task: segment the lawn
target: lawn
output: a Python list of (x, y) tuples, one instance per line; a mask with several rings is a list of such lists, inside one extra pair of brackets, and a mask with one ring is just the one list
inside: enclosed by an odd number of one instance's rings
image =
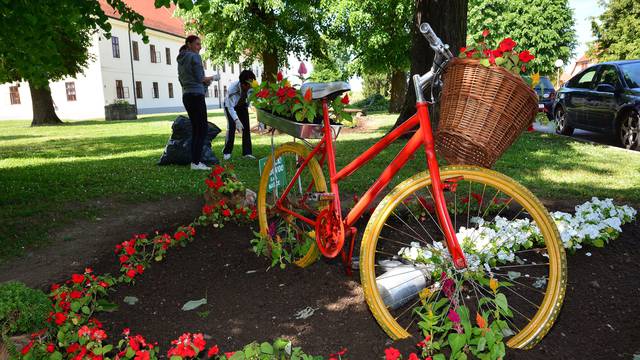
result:
[[(142, 202), (182, 195), (195, 196), (203, 191), (205, 173), (192, 171), (185, 166), (156, 166), (168, 138), (175, 114), (165, 114), (160, 116), (146, 116), (134, 121), (68, 121), (65, 126), (31, 128), (28, 121), (0, 121), (0, 182), (2, 189), (0, 200), (0, 261), (22, 254), (25, 248), (47, 243), (46, 230), (69, 223), (74, 218), (90, 218), (99, 216), (101, 209), (91, 205), (91, 200), (102, 199), (118, 202)], [(586, 200), (592, 196), (611, 197), (622, 202), (640, 204), (640, 154), (609, 147), (589, 144), (547, 134), (527, 133), (499, 160), (496, 168), (521, 182), (539, 196), (545, 198)], [(379, 114), (373, 116), (381, 129), (371, 132), (351, 132), (342, 134), (337, 144), (337, 166), (346, 165), (355, 155), (361, 153), (388, 130), (395, 120), (395, 115)], [(342, 192), (359, 193), (374, 181), (382, 168), (391, 161), (403, 144), (398, 143), (385, 150), (380, 156), (341, 184)], [(249, 187), (256, 189), (259, 177), (257, 162), (240, 159), (240, 147), (236, 145), (236, 171)], [(424, 168), (424, 156), (422, 152), (397, 175), (394, 184)], [(270, 136), (254, 136), (254, 153), (258, 158), (268, 155), (271, 143)], [(227, 126), (222, 112), (214, 111), (208, 116), (224, 130)], [(214, 153), (220, 157), (224, 139), (224, 132), (213, 143)], [(276, 136), (275, 143), (291, 141), (290, 136)]]

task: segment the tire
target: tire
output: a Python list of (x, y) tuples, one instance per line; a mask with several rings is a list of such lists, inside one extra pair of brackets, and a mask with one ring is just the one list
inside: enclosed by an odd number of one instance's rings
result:
[(640, 150), (640, 114), (635, 110), (630, 110), (623, 115), (621, 119), (620, 123), (618, 127), (618, 139), (623, 147), (630, 150)]
[[(514, 283), (505, 286), (509, 307), (513, 306), (513, 317), (507, 325), (516, 329), (506, 343), (511, 348), (531, 348), (547, 333), (557, 317), (564, 298), (567, 278), (567, 268), (565, 255), (555, 223), (539, 200), (524, 187), (508, 177), (491, 170), (468, 166), (452, 166), (441, 169), (442, 179), (457, 179), (457, 189), (445, 192), (452, 221), (458, 234), (463, 230), (461, 225), (477, 229), (471, 222), (472, 200), (476, 200), (479, 216), (483, 204), (490, 204), (482, 212), (483, 217), (515, 215), (512, 219), (528, 219), (538, 225), (540, 237), (532, 247), (521, 247), (512, 263), (517, 260), (512, 267), (503, 261), (491, 266), (491, 279), (495, 275), (502, 285), (504, 277), (498, 270), (505, 267), (515, 270), (526, 271), (525, 276), (510, 281)], [(360, 276), (367, 304), (383, 330), (393, 339), (407, 338), (424, 331), (417, 323), (443, 292), (441, 268), (450, 269), (453, 265), (450, 259), (441, 263), (421, 260), (411, 261), (396, 255), (398, 249), (405, 248), (412, 237), (419, 238), (421, 249), (431, 250), (435, 254), (443, 238), (437, 227), (436, 214), (431, 214), (427, 199), (420, 200), (420, 195), (429, 196), (431, 182), (428, 173), (424, 172), (415, 175), (397, 186), (382, 200), (369, 220), (363, 236), (360, 252)], [(487, 267), (477, 265), (475, 270), (468, 268), (466, 272), (452, 272), (462, 284), (450, 299), (454, 298), (480, 313), (484, 307), (488, 282), (475, 281), (477, 275), (487, 276)], [(423, 274), (424, 286), (409, 287), (417, 279), (413, 276), (406, 281), (396, 280), (392, 287), (385, 285), (382, 279), (401, 274), (392, 268), (387, 268), (394, 260), (402, 264), (401, 270), (405, 277), (419, 269), (422, 274), (431, 270), (430, 279)], [(466, 239), (464, 247), (467, 260), (471, 261), (465, 246), (480, 246), (480, 241)], [(391, 288), (403, 297), (398, 302), (389, 296)], [(412, 199), (419, 200), (420, 206), (413, 206)], [(490, 211), (492, 204), (503, 204)], [(440, 246), (442, 253), (449, 254), (444, 247)], [(525, 313), (515, 312), (516, 306), (519, 311), (529, 310)], [(385, 293), (389, 307), (381, 294)], [(523, 296), (528, 303), (514, 295)], [(501, 242), (511, 239), (498, 238)], [(447, 260), (446, 256), (437, 258)]]
[(556, 125), (555, 130), (557, 134), (569, 136), (573, 134), (574, 130), (575, 129), (567, 124), (566, 114), (562, 106), (558, 106), (554, 113), (554, 120)]
[[(269, 231), (269, 225), (272, 224), (272, 231), (284, 238), (285, 233), (290, 239), (292, 230), (293, 236), (301, 242), (305, 242), (307, 250), (300, 253), (298, 248), (293, 245), (286, 249), (293, 256), (292, 263), (300, 267), (307, 267), (316, 261), (320, 254), (315, 241), (315, 231), (311, 226), (292, 216), (283, 214), (272, 210), (274, 202), (274, 192), (269, 192), (269, 175), (273, 167), (274, 158), (283, 163), (284, 182), (282, 190), (289, 184), (291, 179), (300, 165), (302, 160), (308, 156), (309, 150), (300, 143), (287, 143), (277, 147), (273, 157), (269, 156), (262, 172), (257, 197), (257, 208), (261, 235), (267, 235)], [(316, 159), (312, 158), (300, 175), (298, 186), (293, 188), (287, 197), (289, 209), (313, 219), (317, 215), (313, 210), (300, 208), (294, 205), (300, 200), (308, 188), (313, 192), (326, 192), (326, 182), (321, 168)], [(284, 241), (283, 248), (289, 245)], [(319, 206), (324, 206), (321, 202)]]

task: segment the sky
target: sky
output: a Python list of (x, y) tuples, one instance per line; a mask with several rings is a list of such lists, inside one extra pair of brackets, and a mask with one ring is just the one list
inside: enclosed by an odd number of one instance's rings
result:
[(593, 39), (591, 28), (591, 22), (590, 17), (594, 17), (599, 15), (605, 10), (599, 6), (597, 0), (569, 0), (569, 6), (574, 10), (575, 26), (578, 44), (575, 50), (575, 57), (571, 60), (574, 60), (582, 56), (587, 51), (587, 42), (592, 41)]

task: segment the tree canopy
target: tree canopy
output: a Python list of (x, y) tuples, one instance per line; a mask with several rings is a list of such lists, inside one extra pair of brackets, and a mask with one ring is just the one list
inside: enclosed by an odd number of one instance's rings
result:
[[(106, 16), (97, 1), (84, 1), (66, 0), (50, 1), (0, 0), (0, 76), (0, 83), (23, 81), (27, 81), (30, 87), (34, 113), (32, 125), (60, 122), (53, 109), (48, 83), (81, 73), (90, 59), (88, 51), (93, 31), (100, 29), (109, 34), (111, 27)], [(108, 0), (107, 2), (119, 11), (125, 21), (132, 22), (132, 30), (143, 33), (142, 16), (134, 12), (121, 0)]]
[[(203, 45), (206, 49), (205, 56), (217, 64), (242, 59), (246, 64), (260, 59), (264, 66), (264, 78), (268, 79), (275, 75), (279, 66), (284, 65), (289, 53), (301, 58), (313, 57), (323, 57), (321, 33), (322, 15), (320, 8), (320, 0), (255, 0), (238, 2), (233, 0), (200, 0), (197, 7), (180, 12), (188, 29), (203, 35)], [(178, 5), (183, 6), (180, 0)]]
[(602, 61), (611, 60), (640, 59), (640, 3), (636, 0), (613, 0), (607, 1), (601, 0), (600, 5), (605, 7), (605, 11), (596, 19), (592, 20), (592, 28), (595, 40), (590, 46), (589, 53)]
[(469, 0), (468, 25), (468, 36), (480, 37), (483, 29), (489, 29), (492, 34), (492, 38), (499, 41), (506, 37), (510, 37), (519, 44), (520, 48), (529, 50), (537, 57), (528, 65), (532, 71), (547, 74), (552, 73), (555, 69), (554, 64), (557, 59), (562, 59), (565, 63), (571, 57), (577, 42), (574, 27), (573, 11), (568, 4), (568, 0), (532, 0), (528, 1), (514, 0)]

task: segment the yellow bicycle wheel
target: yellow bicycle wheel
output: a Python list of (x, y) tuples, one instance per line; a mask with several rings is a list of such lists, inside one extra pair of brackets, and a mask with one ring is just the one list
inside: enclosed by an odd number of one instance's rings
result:
[[(277, 147), (273, 156), (269, 156), (261, 175), (260, 183), (257, 198), (257, 207), (260, 229), (260, 233), (264, 235), (269, 234), (271, 238), (282, 243), (283, 251), (291, 255), (293, 264), (302, 267), (308, 266), (317, 260), (319, 253), (315, 239), (315, 230), (312, 226), (292, 216), (276, 210), (274, 206), (276, 199), (290, 182), (309, 153), (308, 148), (299, 143), (287, 143)], [(302, 171), (283, 204), (290, 210), (314, 220), (318, 210), (324, 206), (323, 202), (314, 203), (307, 200), (305, 194), (312, 192), (326, 192), (326, 182), (319, 163), (313, 157)], [(272, 172), (274, 161), (277, 166), (273, 176), (269, 176)]]
[(567, 269), (565, 255), (555, 223), (539, 200), (528, 190), (507, 176), (491, 170), (468, 166), (452, 166), (441, 169), (442, 180), (448, 184), (445, 196), (447, 207), (469, 266), (462, 270), (455, 270), (447, 251), (442, 232), (433, 208), (429, 174), (425, 172), (415, 175), (397, 186), (380, 203), (371, 217), (364, 233), (360, 253), (360, 275), (367, 303), (375, 318), (387, 334), (395, 340), (418, 334), (425, 328), (424, 314), (441, 306), (446, 316), (446, 310), (464, 305), (472, 316), (479, 314), (489, 321), (493, 314), (508, 347), (525, 349), (534, 346), (549, 330), (556, 318), (563, 302), (567, 278)]

